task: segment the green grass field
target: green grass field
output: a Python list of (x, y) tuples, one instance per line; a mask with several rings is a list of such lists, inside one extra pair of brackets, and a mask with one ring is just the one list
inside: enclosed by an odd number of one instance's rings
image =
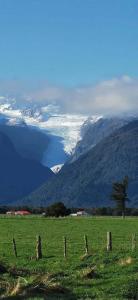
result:
[[(138, 299), (138, 247), (136, 242), (136, 249), (132, 252), (132, 234), (138, 233), (138, 222), (137, 218), (131, 218), (127, 217), (124, 221), (120, 218), (100, 217), (88, 217), (48, 219), (40, 216), (20, 217), (8, 217), (0, 216), (0, 264), (5, 267), (7, 271), (3, 272), (0, 266), (0, 298), (9, 299), (76, 299)], [(43, 258), (36, 262), (36, 236), (41, 235)], [(107, 231), (112, 231), (113, 249), (110, 253), (106, 251), (106, 237)], [(89, 254), (85, 256), (85, 250), (84, 235), (86, 234), (88, 238)], [(14, 256), (12, 241), (13, 236), (16, 241), (18, 258)], [(67, 257), (64, 259), (64, 247), (63, 238), (65, 235), (67, 239)]]

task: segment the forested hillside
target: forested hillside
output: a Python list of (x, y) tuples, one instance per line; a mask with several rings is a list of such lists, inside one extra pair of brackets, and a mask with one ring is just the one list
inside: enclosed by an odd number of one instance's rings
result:
[(131, 201), (128, 205), (136, 205), (138, 198), (138, 119), (126, 125), (109, 136), (105, 138), (92, 149), (72, 164), (64, 166), (58, 175), (51, 181), (41, 186), (37, 191), (33, 193), (22, 202), (25, 203), (29, 203), (33, 205), (43, 205), (45, 206), (56, 201), (62, 201), (69, 206), (74, 206), (87, 207), (105, 205), (111, 205), (110, 196), (113, 181), (120, 180), (127, 175), (129, 178), (129, 197)]

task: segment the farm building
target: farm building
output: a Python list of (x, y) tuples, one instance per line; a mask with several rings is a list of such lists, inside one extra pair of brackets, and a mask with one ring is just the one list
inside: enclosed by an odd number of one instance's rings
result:
[(74, 216), (72, 217), (79, 216), (88, 216), (89, 214), (84, 210), (80, 210), (75, 213), (70, 214), (70, 216)]
[(30, 212), (25, 210), (20, 210), (22, 211), (17, 211), (16, 210), (15, 215), (19, 215), (23, 216), (26, 215), (30, 215), (31, 213)]
[(9, 215), (15, 215), (15, 211), (7, 211), (6, 214)]
[(86, 211), (82, 210), (77, 212), (77, 216), (88, 216), (88, 213)]
[(21, 211), (9, 211), (5, 213), (8, 215), (18, 215), (23, 216), (32, 214), (28, 211), (24, 210), (19, 210)]

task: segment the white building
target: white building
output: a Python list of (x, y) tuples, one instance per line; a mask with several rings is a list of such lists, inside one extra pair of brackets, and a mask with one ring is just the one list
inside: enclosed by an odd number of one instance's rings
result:
[(77, 217), (82, 216), (89, 216), (89, 215), (86, 211), (82, 210), (79, 211), (75, 213), (70, 214), (70, 216), (75, 217), (76, 217), (79, 216)]

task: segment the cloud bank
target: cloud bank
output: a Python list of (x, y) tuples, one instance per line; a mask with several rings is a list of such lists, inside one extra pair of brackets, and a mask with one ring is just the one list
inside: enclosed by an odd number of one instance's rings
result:
[(122, 76), (122, 77), (100, 82), (100, 83), (93, 85), (87, 86), (83, 86), (72, 88), (67, 88), (59, 86), (51, 85), (47, 82), (26, 82), (10, 81), (8, 82), (4, 81), (0, 81), (0, 96), (11, 97), (15, 98), (19, 101), (40, 102), (38, 103), (50, 104), (50, 103), (59, 105), (63, 112), (73, 113), (96, 114), (102, 114), (106, 115), (111, 114), (134, 113), (138, 113), (138, 79), (134, 79), (127, 76)]

